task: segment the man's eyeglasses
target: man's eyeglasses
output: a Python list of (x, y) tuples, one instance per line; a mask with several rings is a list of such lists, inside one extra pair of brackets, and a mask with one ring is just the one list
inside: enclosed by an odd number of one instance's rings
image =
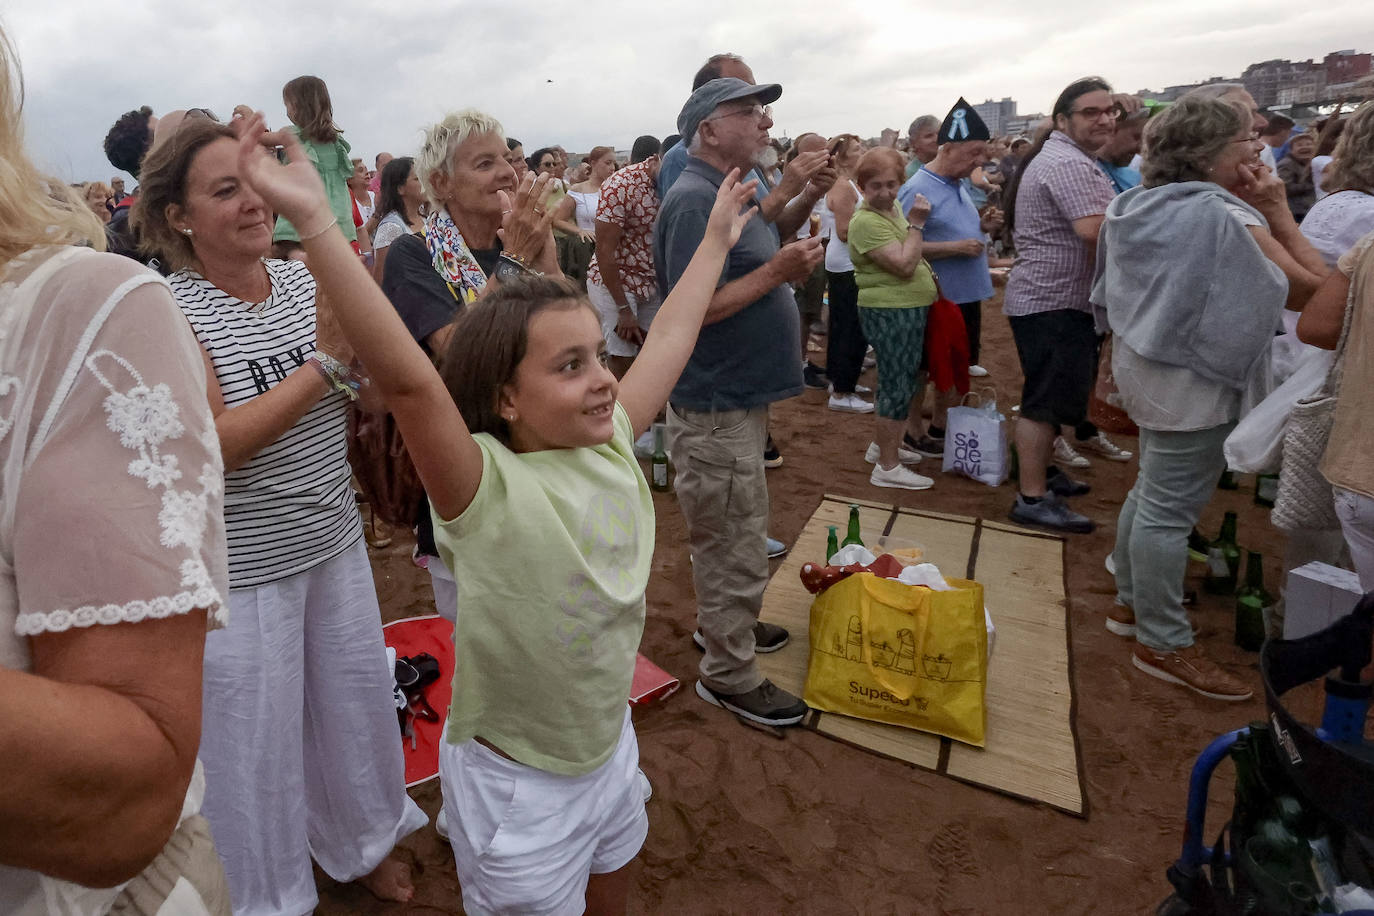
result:
[(1090, 122), (1098, 120), (1104, 116), (1109, 116), (1113, 121), (1118, 120), (1125, 115), (1125, 110), (1119, 103), (1104, 108), (1094, 107), (1082, 108), (1070, 113), (1080, 115)]
[(704, 119), (701, 123), (747, 114), (753, 116), (754, 119), (760, 121), (765, 118), (771, 119), (772, 115), (772, 110), (771, 106), (763, 106), (755, 105), (748, 108), (734, 111)]

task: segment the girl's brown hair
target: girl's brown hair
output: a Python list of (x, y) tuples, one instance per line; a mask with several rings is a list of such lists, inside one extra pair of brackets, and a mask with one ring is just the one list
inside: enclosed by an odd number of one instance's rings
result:
[(196, 157), (205, 147), (222, 138), (236, 139), (232, 128), (218, 122), (200, 118), (184, 120), (169, 138), (153, 147), (145, 157), (141, 170), (138, 197), (130, 213), (130, 223), (138, 233), (140, 250), (148, 255), (158, 257), (173, 271), (192, 265), (195, 257), (190, 238), (170, 225), (166, 212), (169, 205), (185, 206), (187, 175)]
[(330, 96), (326, 85), (322, 79), (311, 75), (305, 75), (293, 79), (284, 85), (282, 92), (283, 99), (294, 124), (299, 128), (304, 138), (319, 143), (332, 143), (342, 130), (334, 123)]
[(456, 321), (448, 346), (441, 360), (440, 373), (471, 434), (487, 432), (509, 447), (511, 441), (509, 424), (498, 412), (502, 388), (513, 381), (517, 367), (527, 354), (530, 321), (544, 310), (583, 308), (595, 311), (580, 289), (568, 279), (532, 276), (502, 282), (501, 287), (467, 307)]

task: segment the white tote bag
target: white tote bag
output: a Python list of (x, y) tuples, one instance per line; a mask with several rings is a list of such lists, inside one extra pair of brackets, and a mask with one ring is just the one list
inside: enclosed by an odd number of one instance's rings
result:
[[(1010, 467), (1010, 455), (1007, 419), (997, 410), (995, 390), (988, 388), (984, 396), (971, 392), (964, 397), (964, 403), (948, 410), (943, 467), (943, 471), (958, 473), (993, 487), (999, 486), (1008, 479)], [(971, 397), (978, 401), (973, 407), (967, 404)]]

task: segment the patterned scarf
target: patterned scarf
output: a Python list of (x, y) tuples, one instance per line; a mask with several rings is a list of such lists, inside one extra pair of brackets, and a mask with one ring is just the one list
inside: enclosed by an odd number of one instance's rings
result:
[(432, 258), (434, 269), (450, 286), (450, 290), (465, 303), (472, 303), (486, 286), (486, 276), (464, 241), (461, 234), (446, 208), (440, 208), (425, 217), (425, 241)]

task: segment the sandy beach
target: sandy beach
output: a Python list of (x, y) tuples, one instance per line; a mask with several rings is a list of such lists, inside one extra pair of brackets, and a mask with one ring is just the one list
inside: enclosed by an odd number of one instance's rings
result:
[[(691, 692), (699, 655), (691, 643), (695, 610), (684, 522), (671, 494), (656, 494), (657, 539), (642, 652), (683, 681), (683, 689), (665, 702), (634, 711), (644, 770), (653, 782), (649, 836), (635, 867), (630, 912), (689, 914), (1136, 914), (1150, 912), (1169, 892), (1164, 870), (1179, 854), (1189, 771), (1196, 755), (1214, 736), (1263, 717), (1263, 701), (1218, 703), (1148, 677), (1129, 665), (1129, 642), (1107, 632), (1102, 623), (1115, 591), (1102, 561), (1112, 548), (1117, 511), (1136, 474), (1136, 464), (1092, 458), (1092, 468), (1072, 472), (1094, 486), (1073, 505), (1100, 523), (1095, 535), (1071, 535), (1066, 555), (1073, 687), (1088, 809), (1083, 819), (908, 766), (797, 728), (781, 739), (743, 725)], [(775, 406), (771, 427), (786, 463), (769, 474), (773, 535), (791, 543), (826, 492), (1004, 521), (1014, 492), (939, 473), (929, 458), (917, 470), (936, 478), (935, 488), (922, 492), (873, 488), (861, 453), (871, 438), (873, 418), (826, 410), (824, 392), (815, 391)], [(321, 913), (461, 913), (461, 898), (448, 845), (429, 827), (407, 838), (399, 852), (413, 865), (417, 894), (409, 905), (383, 905), (361, 889), (320, 877)], [(410, 535), (399, 531), (391, 546), (370, 553), (385, 620), (434, 613), (428, 575), (412, 564)], [(1275, 593), (1282, 539), (1252, 500), (1251, 477), (1236, 491), (1218, 491), (1199, 527), (1214, 537), (1225, 509), (1239, 511), (1241, 545), (1264, 552), (1268, 588)], [(1203, 595), (1194, 613), (1206, 648), (1260, 692), (1257, 657), (1232, 646), (1233, 600)], [(1005, 411), (1019, 400), (1021, 377), (999, 297), (984, 305), (983, 360)], [(1229, 813), (1230, 767), (1224, 764), (1214, 782), (1208, 841)], [(411, 790), (418, 803), (433, 816), (441, 803), (438, 782)], [(1200, 588), (1201, 565), (1191, 565), (1189, 588)], [(1133, 438), (1113, 437), (1124, 448), (1136, 450)]]

